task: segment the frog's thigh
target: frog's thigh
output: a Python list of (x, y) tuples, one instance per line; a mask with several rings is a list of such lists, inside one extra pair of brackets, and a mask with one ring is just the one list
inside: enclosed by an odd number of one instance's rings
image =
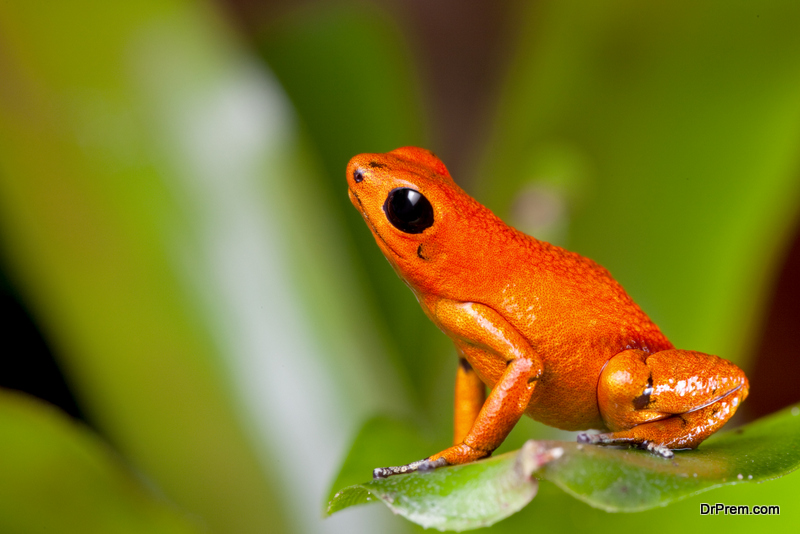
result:
[(485, 401), (485, 386), (460, 349), (455, 388), (454, 425), (454, 436), (453, 443), (457, 445), (463, 441), (472, 427)]
[(594, 442), (607, 443), (652, 443), (672, 448), (693, 448), (727, 422), (747, 395), (748, 385), (745, 375), (737, 366), (721, 358), (697, 352), (673, 349), (650, 354), (637, 350), (624, 351), (612, 358), (601, 373), (598, 389), (598, 401), (603, 419), (613, 432), (592, 437)]

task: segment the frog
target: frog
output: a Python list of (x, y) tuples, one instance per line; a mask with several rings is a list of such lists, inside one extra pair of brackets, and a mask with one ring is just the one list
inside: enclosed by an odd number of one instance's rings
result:
[(667, 459), (675, 450), (694, 449), (732, 417), (749, 392), (749, 381), (740, 367), (718, 356), (676, 348), (603, 266), (581, 255), (528, 235), (505, 223), (456, 184), (443, 162), (430, 150), (409, 146), (382, 153), (362, 153), (349, 160), (346, 172), (349, 200), (362, 216), (379, 249), (416, 298), (424, 313), (453, 343), (457, 356), (452, 446), (426, 458), (403, 465), (376, 468), (372, 475), (377, 478), (468, 463), (487, 457), (499, 447), (523, 415), (561, 430), (576, 431), (579, 444), (639, 447)]

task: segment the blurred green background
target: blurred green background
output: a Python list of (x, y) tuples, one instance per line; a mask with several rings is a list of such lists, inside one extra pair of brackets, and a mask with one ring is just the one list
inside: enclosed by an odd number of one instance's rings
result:
[[(797, 241), (800, 172), (800, 4), (794, 0), (689, 2), (579, 1), (226, 1), (132, 0), (127, 2), (12, 0), (0, 3), (0, 288), (10, 319), (4, 321), (0, 405), (0, 532), (406, 532), (421, 530), (377, 505), (351, 509), (322, 520), (322, 504), (355, 435), (368, 418), (381, 414), (410, 420), (423, 440), (445, 447), (450, 433), (454, 353), (385, 261), (346, 195), (344, 168), (351, 155), (423, 145), (441, 156), (458, 182), (507, 221), (532, 234), (585, 254), (609, 268), (677, 346), (722, 355), (747, 369), (753, 387), (738, 421), (752, 419), (800, 399), (795, 338), (800, 317), (800, 246)], [(660, 510), (627, 515), (599, 512), (543, 482), (539, 496), (521, 513), (489, 529), (493, 532), (551, 532), (568, 528), (703, 532), (710, 528), (797, 530), (800, 475), (778, 481), (721, 488)], [(781, 517), (700, 517), (700, 502), (781, 505)], [(417, 459), (389, 431), (375, 437), (375, 455), (388, 465)], [(525, 420), (503, 446), (507, 451), (531, 436), (565, 435)], [(21, 388), (60, 405), (67, 413), (15, 392)]]

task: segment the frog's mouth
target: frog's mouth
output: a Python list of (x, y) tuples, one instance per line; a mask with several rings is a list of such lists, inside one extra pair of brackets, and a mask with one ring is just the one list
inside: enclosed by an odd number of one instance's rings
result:
[(354, 198), (358, 204), (358, 208), (367, 224), (373, 233), (392, 253), (394, 255), (398, 257), (404, 257), (396, 251), (382, 236), (371, 220), (359, 197), (352, 189), (348, 188), (348, 192), (352, 203)]

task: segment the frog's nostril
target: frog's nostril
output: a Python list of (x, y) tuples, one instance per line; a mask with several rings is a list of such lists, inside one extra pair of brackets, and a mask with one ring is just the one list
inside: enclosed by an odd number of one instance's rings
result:
[(361, 169), (355, 169), (353, 172), (353, 178), (356, 183), (358, 183), (362, 182), (364, 177), (363, 172)]

